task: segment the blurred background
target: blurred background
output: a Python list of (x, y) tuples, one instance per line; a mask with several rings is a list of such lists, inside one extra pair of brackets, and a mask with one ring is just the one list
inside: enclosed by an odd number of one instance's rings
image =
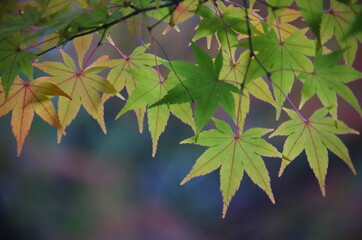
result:
[[(178, 185), (205, 149), (199, 146), (178, 144), (181, 140), (192, 136), (192, 130), (172, 116), (165, 131), (160, 138), (158, 152), (155, 158), (151, 158), (151, 138), (146, 126), (143, 134), (139, 134), (135, 114), (131, 111), (115, 122), (115, 116), (125, 103), (117, 99), (112, 99), (105, 104), (105, 117), (108, 133), (104, 135), (96, 122), (82, 109), (76, 119), (67, 129), (67, 135), (60, 144), (56, 144), (56, 130), (36, 116), (20, 157), (16, 158), (16, 144), (10, 128), (11, 113), (0, 119), (0, 240), (106, 240), (110, 239), (139, 240), (229, 240), (237, 239), (260, 240), (267, 239), (292, 240), (313, 239), (320, 240), (342, 239), (355, 240), (362, 239), (362, 137), (356, 135), (342, 136), (358, 174), (354, 176), (343, 162), (331, 153), (326, 184), (327, 197), (322, 197), (316, 180), (303, 153), (288, 167), (281, 179), (277, 177), (280, 159), (264, 158), (271, 177), (276, 204), (272, 204), (265, 193), (245, 175), (238, 191), (232, 201), (225, 219), (221, 218), (222, 200), (219, 188), (219, 171), (194, 179), (183, 186)], [(165, 37), (161, 33), (166, 25), (159, 25), (154, 31), (154, 35), (159, 41), (171, 60), (180, 59), (193, 61), (193, 56), (188, 46), (188, 42), (198, 21), (193, 18), (180, 25), (181, 33), (171, 30)], [(246, 127), (266, 127), (275, 128), (288, 118), (284, 114), (277, 123), (272, 107), (258, 100), (252, 99), (251, 110), (247, 118)], [(119, 48), (128, 55), (139, 44), (122, 23), (116, 27), (112, 35)], [(340, 118), (353, 128), (362, 132), (362, 118), (340, 98)], [(308, 117), (321, 103), (314, 97), (301, 111)], [(362, 80), (349, 85), (362, 103)], [(298, 104), (301, 84), (297, 82), (291, 97)], [(362, 72), (362, 53), (360, 44), (355, 67)], [(104, 47), (97, 54), (109, 54), (116, 59), (120, 57), (108, 47)], [(55, 49), (44, 60), (59, 61), (59, 52)], [(281, 151), (284, 138), (277, 137), (270, 140)], [(220, 109), (216, 114), (219, 119), (229, 119)], [(149, 42), (148, 31), (143, 31), (143, 41)], [(64, 49), (74, 56), (74, 48), (70, 45)], [(205, 48), (207, 42), (202, 40), (197, 43)], [(156, 51), (162, 56), (159, 46)]]

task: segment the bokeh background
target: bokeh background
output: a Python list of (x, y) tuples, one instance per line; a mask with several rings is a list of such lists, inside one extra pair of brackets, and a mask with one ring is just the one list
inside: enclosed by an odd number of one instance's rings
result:
[[(95, 121), (82, 109), (74, 122), (67, 129), (67, 134), (60, 145), (56, 144), (56, 130), (36, 116), (20, 157), (16, 158), (16, 144), (10, 128), (10, 114), (0, 119), (0, 240), (110, 240), (114, 239), (129, 240), (222, 240), (244, 239), (253, 240), (265, 239), (296, 240), (308, 239), (325, 240), (341, 239), (356, 240), (362, 239), (362, 137), (357, 135), (341, 136), (343, 141), (349, 149), (351, 158), (359, 175), (355, 176), (341, 160), (331, 153), (326, 183), (327, 197), (322, 197), (316, 180), (308, 164), (304, 153), (289, 166), (281, 178), (277, 177), (280, 159), (264, 158), (270, 173), (276, 204), (272, 204), (264, 192), (245, 175), (238, 191), (232, 201), (225, 219), (221, 218), (222, 200), (219, 188), (219, 171), (195, 179), (181, 187), (179, 183), (191, 168), (194, 162), (206, 148), (198, 146), (178, 144), (182, 140), (193, 135), (191, 129), (172, 116), (165, 132), (160, 138), (158, 152), (155, 158), (151, 158), (151, 138), (146, 128), (143, 134), (139, 134), (135, 116), (131, 111), (115, 122), (114, 117), (125, 103), (117, 99), (112, 99), (105, 104), (105, 116), (108, 134), (104, 135)], [(160, 25), (154, 29), (154, 35), (159, 41), (171, 60), (179, 59), (194, 61), (188, 43), (198, 20), (193, 18), (180, 25), (181, 33), (172, 30), (165, 36), (160, 34), (166, 25)], [(252, 107), (245, 127), (266, 127), (275, 128), (286, 119), (285, 115), (276, 123), (273, 108), (253, 98)], [(136, 38), (128, 33), (123, 23), (116, 27), (112, 35), (119, 48), (128, 55), (139, 44)], [(353, 128), (362, 132), (362, 118), (344, 101), (340, 99), (340, 118)], [(301, 111), (308, 116), (321, 104), (314, 97)], [(349, 85), (362, 103), (362, 80)], [(360, 44), (355, 67), (362, 72), (362, 53)], [(109, 54), (115, 58), (120, 57), (108, 47), (102, 47), (98, 54)], [(298, 104), (300, 84), (296, 82), (296, 88), (290, 96)], [(55, 49), (44, 60), (59, 60), (59, 54)], [(269, 140), (281, 150), (284, 138), (277, 138)], [(229, 118), (219, 109), (215, 116), (225, 120)], [(142, 39), (149, 43), (148, 32), (144, 29)], [(65, 48), (67, 52), (74, 55), (74, 48), (70, 45)], [(197, 43), (204, 48), (206, 43), (202, 40)], [(214, 43), (211, 53), (217, 52)], [(157, 52), (162, 56), (162, 52), (157, 45)], [(330, 47), (336, 46), (332, 39)]]

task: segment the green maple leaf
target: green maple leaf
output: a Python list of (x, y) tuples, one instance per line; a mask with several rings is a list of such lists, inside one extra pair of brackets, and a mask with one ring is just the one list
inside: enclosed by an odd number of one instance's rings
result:
[[(219, 16), (214, 11), (209, 8), (202, 7), (198, 9), (197, 13), (202, 17), (202, 19), (194, 36), (192, 42), (204, 37), (209, 37), (215, 34), (218, 40), (222, 47), (226, 49), (235, 45), (238, 44), (237, 33), (247, 34), (247, 26), (246, 22), (244, 18), (245, 14), (244, 10), (240, 8), (236, 8), (230, 5), (226, 6), (220, 2), (219, 7), (223, 15)], [(255, 29), (251, 26), (253, 31)], [(208, 38), (209, 42), (210, 47), (210, 41)]]
[(283, 151), (283, 159), (279, 173), (280, 177), (285, 169), (303, 150), (305, 150), (309, 164), (313, 171), (319, 183), (322, 194), (325, 196), (325, 181), (328, 165), (328, 149), (344, 161), (350, 168), (355, 175), (356, 172), (352, 163), (346, 147), (342, 142), (335, 134), (345, 134), (350, 133), (355, 134), (359, 134), (358, 132), (348, 127), (341, 121), (326, 117), (328, 110), (323, 108), (314, 112), (312, 116), (308, 120), (304, 120), (295, 112), (289, 109), (285, 109), (291, 120), (287, 121), (280, 125), (270, 137), (284, 135), (289, 135), (284, 144)]
[(0, 41), (0, 73), (2, 77), (2, 85), (4, 89), (6, 98), (7, 97), (9, 90), (20, 70), (31, 80), (33, 79), (33, 71), (32, 64), (30, 60), (38, 57), (33, 53), (25, 50), (26, 46), (20, 34), (17, 34), (6, 38)]
[[(128, 95), (131, 95), (133, 92), (141, 83), (138, 82), (128, 70), (134, 70), (143, 71), (144, 68), (148, 68), (150, 66), (156, 65), (156, 58), (159, 59), (153, 55), (145, 52), (148, 48), (149, 44), (143, 45), (136, 48), (134, 50), (130, 55), (124, 58), (116, 59), (109, 61), (109, 63), (112, 68), (108, 74), (107, 79), (115, 88), (118, 93), (124, 88), (126, 88)], [(142, 133), (143, 129), (144, 116), (146, 111), (146, 107), (142, 107), (137, 109), (134, 109), (137, 119), (140, 133)], [(107, 101), (111, 97), (115, 95), (110, 94), (103, 94), (102, 99), (103, 102)], [(108, 40), (112, 41), (111, 39)]]
[[(179, 82), (172, 72), (165, 81), (154, 68), (145, 68), (141, 71), (137, 70), (129, 70), (130, 74), (136, 79), (139, 85), (132, 93), (128, 99), (124, 107), (117, 116), (118, 119), (120, 117), (125, 113), (131, 110), (144, 108), (158, 101), (167, 94), (168, 91), (175, 86)], [(180, 119), (180, 120), (189, 125), (195, 130), (194, 121), (192, 115), (192, 110), (189, 103), (180, 104), (167, 106), (168, 105), (160, 105), (147, 109), (148, 119), (148, 126), (151, 134), (153, 145), (152, 156), (155, 156), (157, 149), (158, 140), (160, 136), (164, 131), (169, 118), (170, 112)]]
[(345, 34), (345, 38), (349, 38), (350, 37), (358, 34), (362, 32), (362, 28), (360, 27), (362, 24), (362, 10), (360, 10), (360, 11), (357, 15), (350, 29), (346, 35)]
[(315, 67), (313, 73), (303, 73), (298, 76), (303, 81), (302, 96), (300, 107), (316, 93), (322, 103), (330, 112), (335, 119), (337, 119), (337, 93), (350, 104), (362, 115), (362, 111), (356, 98), (353, 93), (344, 83), (348, 83), (358, 79), (362, 78), (362, 73), (349, 66), (337, 65), (337, 63), (344, 51), (339, 51), (324, 55), (318, 54), (315, 59)]
[(0, 40), (1, 40), (14, 34), (16, 34), (21, 31), (27, 28), (28, 27), (37, 25), (40, 19), (42, 13), (37, 9), (28, 8), (23, 14), (19, 14), (17, 15), (9, 13), (8, 13), (2, 18), (0, 18), (0, 24), (2, 27), (0, 30)]
[[(355, 59), (356, 54), (357, 50), (357, 40), (355, 36), (346, 37), (357, 16), (357, 12), (356, 9), (361, 9), (360, 5), (354, 4), (346, 5), (338, 1), (333, 0), (329, 10), (324, 12), (321, 25), (321, 37), (322, 43), (326, 43), (329, 40), (335, 35), (338, 42), (342, 49), (345, 49), (343, 56), (344, 60), (347, 65), (352, 65)], [(357, 1), (351, 1), (354, 3)]]
[(232, 92), (236, 93), (240, 92), (237, 87), (224, 81), (219, 80), (219, 76), (222, 66), (222, 55), (220, 51), (214, 62), (208, 54), (195, 45), (193, 44), (193, 48), (198, 64), (198, 66), (187, 62), (179, 61), (172, 62), (172, 64), (164, 63), (179, 76), (183, 77), (185, 80), (178, 84), (165, 95), (162, 99), (151, 106), (152, 107), (164, 104), (178, 104), (195, 100), (196, 102), (194, 113), (196, 124), (196, 131), (199, 132), (209, 120), (217, 108), (220, 103), (226, 111), (232, 116), (234, 116), (235, 107)]
[[(271, 76), (273, 83), (274, 96), (278, 105), (277, 112), (277, 117), (279, 117), (281, 108), (286, 98), (285, 94), (289, 94), (294, 82), (294, 74), (300, 74), (300, 72), (312, 72), (313, 66), (310, 60), (307, 56), (313, 56), (315, 52), (315, 45), (314, 41), (310, 40), (305, 37), (306, 30), (302, 30), (296, 31), (284, 40), (282, 38), (280, 32), (277, 33), (272, 29), (267, 35), (260, 35), (252, 38), (253, 49), (258, 52), (257, 59), (253, 59), (248, 72), (247, 81), (250, 81), (259, 77), (265, 74), (265, 69), (272, 73)], [(249, 47), (248, 41), (244, 41), (239, 45), (245, 47)]]
[(196, 161), (189, 174), (182, 180), (181, 185), (187, 182), (191, 179), (195, 177), (207, 174), (219, 168), (220, 168), (220, 187), (223, 198), (223, 217), (225, 217), (230, 202), (239, 187), (245, 171), (254, 183), (258, 185), (261, 189), (265, 191), (273, 203), (275, 202), (270, 183), (270, 178), (266, 167), (261, 156), (276, 157), (280, 157), (281, 155), (276, 148), (260, 137), (273, 130), (272, 129), (256, 128), (249, 129), (240, 135), (235, 135), (229, 125), (223, 121), (213, 118), (217, 129), (210, 130), (201, 132), (198, 137), (194, 137), (185, 140), (181, 143), (195, 143), (200, 145), (209, 147)]
[(321, 0), (296, 0), (297, 3), (301, 13), (303, 17), (307, 23), (311, 28), (319, 43), (320, 43), (321, 39), (320, 38), (320, 28), (322, 20), (323, 10), (323, 1)]

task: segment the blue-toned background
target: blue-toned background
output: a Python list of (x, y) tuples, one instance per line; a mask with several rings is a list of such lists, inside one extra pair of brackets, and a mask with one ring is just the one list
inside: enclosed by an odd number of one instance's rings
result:
[[(194, 179), (183, 186), (178, 185), (205, 148), (192, 145), (179, 145), (180, 141), (193, 135), (191, 129), (172, 116), (165, 132), (160, 138), (158, 152), (155, 158), (151, 158), (151, 142), (146, 123), (144, 133), (139, 135), (135, 115), (131, 112), (114, 122), (116, 115), (124, 103), (116, 98), (105, 103), (105, 116), (108, 134), (104, 135), (95, 121), (83, 109), (67, 130), (67, 134), (60, 145), (56, 144), (56, 130), (36, 117), (20, 158), (16, 157), (16, 144), (10, 128), (10, 114), (0, 119), (0, 240), (107, 240), (119, 239), (124, 240), (217, 240), (242, 239), (255, 240), (264, 239), (295, 240), (314, 239), (319, 240), (348, 239), (355, 240), (362, 239), (362, 152), (360, 136), (342, 136), (342, 140), (346, 144), (359, 175), (354, 176), (344, 163), (331, 153), (326, 185), (327, 196), (323, 198), (315, 178), (308, 164), (304, 153), (289, 166), (281, 178), (277, 177), (280, 159), (264, 158), (272, 180), (272, 187), (277, 202), (274, 206), (264, 193), (245, 175), (239, 190), (231, 202), (226, 219), (221, 219), (222, 201), (219, 185), (218, 172)], [(171, 32), (165, 36), (158, 35), (157, 31), (163, 31), (161, 27), (154, 33), (171, 59), (193, 59), (191, 51), (186, 50), (191, 30), (197, 22), (192, 20), (181, 25), (182, 33)], [(277, 127), (287, 116), (276, 122), (272, 107), (252, 98), (252, 108), (247, 121), (247, 127)], [(357, 130), (362, 131), (361, 117), (345, 101), (340, 101), (340, 118)], [(113, 36), (118, 45), (127, 55), (138, 44), (126, 31), (114, 31)], [(302, 111), (308, 116), (320, 103), (314, 98)], [(350, 85), (361, 102), (362, 83), (359, 81)], [(362, 72), (362, 51), (359, 50), (355, 66)], [(269, 140), (281, 150), (283, 137)], [(53, 51), (46, 60), (59, 60), (57, 51)], [(300, 98), (296, 89), (292, 97), (297, 104)], [(217, 111), (217, 118), (228, 119), (222, 111)], [(73, 48), (69, 45), (65, 50), (72, 54)], [(147, 43), (148, 37), (145, 31), (144, 38)], [(202, 40), (199, 45), (206, 46)], [(113, 53), (112, 57), (120, 57)]]

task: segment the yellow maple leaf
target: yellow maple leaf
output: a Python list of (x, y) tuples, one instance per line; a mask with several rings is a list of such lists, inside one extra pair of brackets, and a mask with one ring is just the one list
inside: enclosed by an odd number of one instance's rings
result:
[[(92, 37), (88, 35), (77, 39), (73, 40), (73, 44), (76, 50), (78, 61), (78, 69), (76, 66), (72, 58), (60, 49), (64, 62), (50, 62), (34, 63), (34, 66), (51, 75), (48, 80), (55, 84), (71, 97), (72, 100), (64, 98), (59, 99), (58, 106), (58, 112), (61, 124), (65, 129), (72, 122), (78, 113), (82, 104), (85, 109), (99, 124), (104, 133), (106, 133), (106, 128), (104, 120), (104, 109), (101, 97), (99, 92), (113, 94), (117, 94), (117, 92), (112, 84), (104, 78), (96, 74), (108, 67), (107, 62), (110, 58), (107, 56), (102, 56), (95, 61), (94, 63), (87, 67), (88, 60), (83, 64), (84, 57), (91, 45)], [(61, 140), (62, 135), (59, 131), (58, 136), (58, 142), (62, 141)]]

